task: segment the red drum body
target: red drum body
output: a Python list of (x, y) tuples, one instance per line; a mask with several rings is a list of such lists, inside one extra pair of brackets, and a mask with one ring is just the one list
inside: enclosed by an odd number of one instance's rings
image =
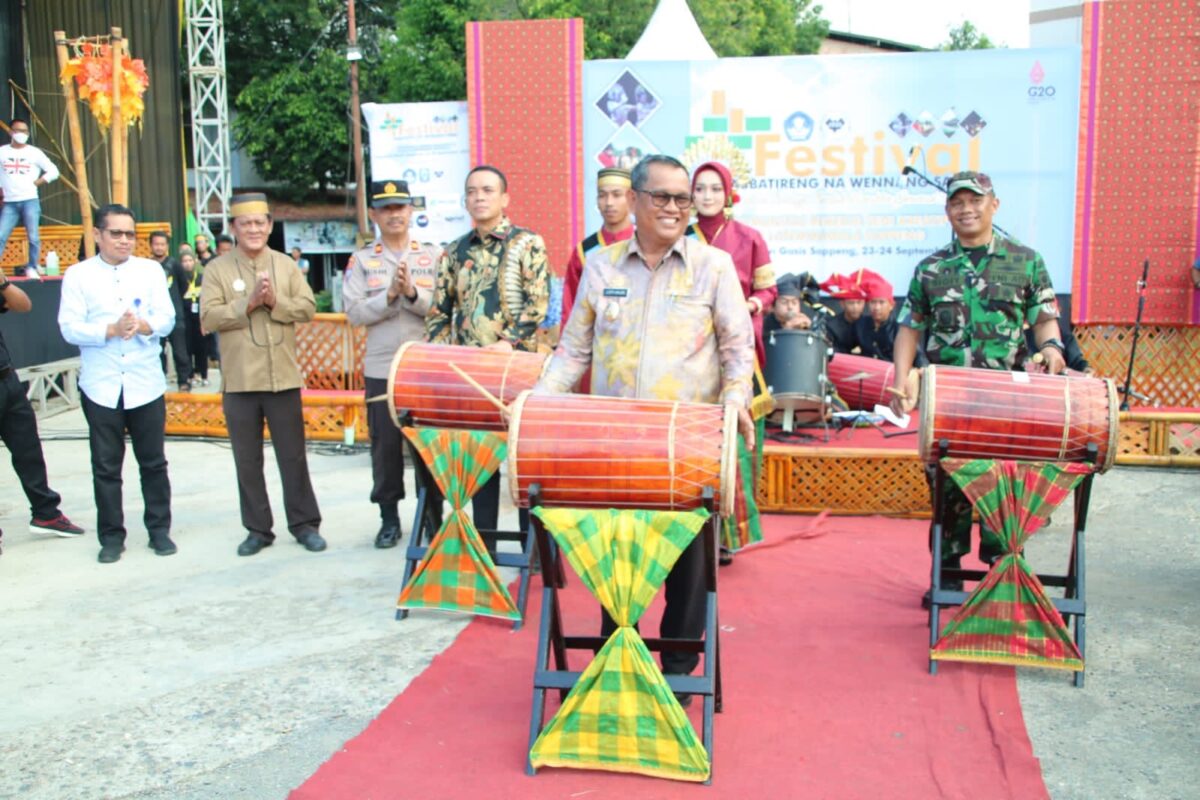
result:
[(449, 365), (454, 364), (505, 404), (511, 403), (521, 392), (533, 388), (540, 376), (547, 362), (547, 354), (519, 351), (503, 352), (471, 347), (408, 342), (398, 349), (391, 366), (392, 390), (387, 399), (393, 420), (398, 424), (407, 414), (416, 426), (499, 431), (507, 430), (507, 423), (500, 411), (477, 390), (461, 378)]
[(892, 362), (851, 354), (837, 353), (831, 359), (827, 367), (827, 374), (830, 381), (835, 387), (840, 397), (850, 409), (872, 410), (877, 405), (889, 405), (891, 394), (886, 390), (893, 385), (894, 366)]
[(924, 370), (920, 393), (919, 454), (926, 463), (938, 460), (939, 442), (947, 441), (949, 457), (1061, 462), (1087, 462), (1087, 445), (1097, 445), (1096, 466), (1103, 472), (1114, 462), (1118, 444), (1118, 411), (1116, 387), (1109, 379), (937, 366), (930, 366)]
[(509, 483), (515, 505), (528, 508), (530, 486), (540, 484), (543, 502), (548, 506), (688, 510), (702, 506), (704, 488), (710, 487), (722, 516), (731, 514), (735, 488), (737, 415), (718, 405), (578, 395), (537, 395), (525, 393), (513, 404), (508, 440)]

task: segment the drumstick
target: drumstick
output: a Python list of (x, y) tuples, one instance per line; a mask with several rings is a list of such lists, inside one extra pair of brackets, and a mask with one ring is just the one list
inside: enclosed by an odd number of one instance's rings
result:
[(493, 395), (485, 388), (463, 371), (455, 364), (451, 362), (447, 365), (466, 382), (480, 393), (499, 410), (507, 416), (509, 412), (508, 407), (500, 400)]
[(889, 386), (890, 387), (885, 387), (886, 391), (898, 397), (902, 398), (907, 399), (908, 396), (906, 392), (899, 390)]
[(365, 402), (368, 403), (372, 403), (386, 401), (390, 395), (387, 393), (368, 398)]

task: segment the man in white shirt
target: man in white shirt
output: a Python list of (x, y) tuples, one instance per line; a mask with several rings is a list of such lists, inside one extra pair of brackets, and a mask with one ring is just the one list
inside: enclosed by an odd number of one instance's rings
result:
[(137, 235), (133, 212), (121, 205), (105, 205), (94, 213), (94, 234), (99, 254), (68, 269), (64, 278), (58, 321), (64, 340), (80, 347), (79, 387), (88, 424), (101, 563), (116, 562), (124, 550), (125, 534), (121, 473), (125, 450), (124, 435), (128, 431), (139, 467), (145, 509), (144, 519), (150, 546), (158, 555), (172, 555), (178, 550), (169, 535), (171, 522), (169, 478), (164, 450), (165, 410), (165, 380), (159, 363), (160, 339), (175, 325), (175, 314), (161, 266), (152, 260), (131, 256)]
[[(0, 211), (0, 253), (5, 249), (8, 239), (18, 223), (24, 226), (29, 244), (29, 266), (36, 268), (40, 258), (40, 237), (39, 233), (40, 203), (37, 189), (59, 178), (59, 171), (47, 156), (38, 148), (28, 144), (29, 126), (22, 120), (13, 120), (10, 125), (11, 144), (0, 146), (0, 191), (3, 195), (4, 204)], [(24, 273), (24, 267), (17, 269), (19, 275)]]

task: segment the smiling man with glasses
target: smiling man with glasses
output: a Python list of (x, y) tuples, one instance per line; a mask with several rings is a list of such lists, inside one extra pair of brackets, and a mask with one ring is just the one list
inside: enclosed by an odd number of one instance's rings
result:
[[(754, 425), (748, 412), (755, 358), (751, 320), (733, 262), (727, 253), (686, 236), (692, 199), (688, 170), (677, 160), (666, 155), (650, 155), (633, 168), (630, 195), (636, 221), (634, 238), (594, 252), (586, 261), (575, 307), (538, 390), (568, 393), (588, 367), (592, 368), (591, 394), (730, 405), (737, 410), (739, 429), (751, 450), (754, 446)], [(681, 556), (666, 580), (666, 603), (661, 626), (662, 637), (699, 639), (704, 631), (703, 537), (697, 537)], [(664, 673), (688, 674), (698, 665), (698, 654), (663, 652)], [(613, 630), (613, 622), (605, 617), (605, 634)]]
[(136, 237), (135, 218), (127, 207), (107, 204), (94, 213), (94, 235), (99, 254), (71, 267), (63, 278), (58, 323), (64, 339), (80, 348), (79, 387), (89, 434), (101, 564), (119, 561), (126, 536), (122, 499), (122, 468), (128, 431), (141, 476), (145, 523), (151, 548), (162, 557), (178, 551), (169, 534), (171, 523), (171, 493), (164, 447), (165, 417), (165, 379), (160, 366), (160, 340), (175, 326), (175, 311), (160, 264), (132, 255)]

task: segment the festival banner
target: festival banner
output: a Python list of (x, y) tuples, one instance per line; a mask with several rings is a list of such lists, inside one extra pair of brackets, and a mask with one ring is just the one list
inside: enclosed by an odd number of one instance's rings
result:
[[(865, 267), (882, 274), (904, 295), (917, 262), (951, 240), (942, 191), (903, 169), (910, 165), (939, 183), (958, 170), (975, 169), (992, 175), (1001, 204), (993, 222), (1043, 254), (1057, 292), (1069, 293), (1071, 286), (1081, 50), (1069, 48), (866, 55), (739, 58), (691, 62), (592, 61), (584, 67), (584, 128), (585, 174), (609, 165), (630, 166), (648, 152), (679, 156), (690, 167), (714, 158), (729, 164), (740, 187), (736, 218), (763, 231), (778, 274), (809, 271), (819, 279)], [(597, 210), (588, 208), (588, 230), (602, 224)]]
[(411, 235), (418, 240), (444, 244), (463, 234), (471, 224), (462, 203), (463, 191), (470, 158), (467, 104), (461, 101), (385, 104), (366, 103), (361, 107), (369, 130), (371, 180), (400, 179), (407, 181), (411, 195), (426, 197), (426, 209), (414, 211)]

